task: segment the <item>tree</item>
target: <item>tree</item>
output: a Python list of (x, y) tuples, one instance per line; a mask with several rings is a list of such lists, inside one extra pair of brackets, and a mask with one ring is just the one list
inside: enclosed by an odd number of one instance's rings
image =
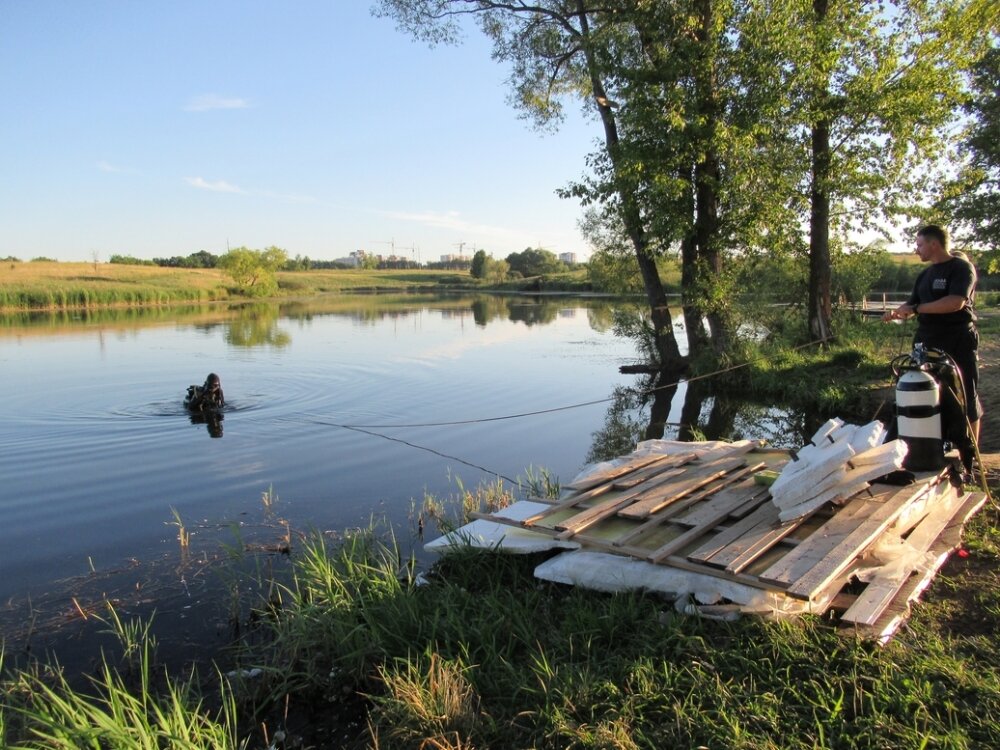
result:
[(809, 251), (808, 322), (812, 339), (827, 340), (831, 334), (831, 256), (857, 229), (871, 229), (885, 219), (916, 209), (935, 188), (927, 169), (945, 142), (970, 55), (982, 42), (978, 30), (996, 29), (995, 0), (897, 0), (891, 4), (858, 0), (537, 0), (533, 3), (492, 0), (380, 0), (381, 13), (394, 17), (402, 28), (432, 42), (454, 42), (463, 17), (473, 17), (494, 43), (494, 58), (511, 65), (512, 100), (540, 126), (557, 124), (565, 99), (582, 98), (598, 118), (604, 134), (602, 148), (590, 157), (591, 174), (562, 192), (596, 209), (627, 239), (645, 289), (658, 362), (663, 372), (683, 368), (655, 258), (680, 250), (684, 315), (691, 352), (723, 353), (732, 346), (737, 329), (735, 260), (756, 253)]
[(375, 13), (394, 18), (399, 27), (430, 43), (453, 43), (458, 39), (462, 17), (473, 16), (484, 33), (493, 41), (495, 59), (511, 64), (512, 100), (541, 127), (556, 124), (561, 116), (563, 96), (581, 96), (599, 116), (604, 136), (604, 151), (613, 176), (611, 191), (634, 251), (644, 283), (655, 335), (658, 364), (666, 372), (680, 372), (684, 365), (673, 329), (670, 309), (649, 247), (650, 241), (638, 200), (636, 177), (619, 158), (620, 142), (616, 113), (605, 82), (606, 64), (606, 36), (623, 29), (615, 14), (618, 3), (614, 1), (593, 10), (586, 0), (541, 0), (532, 4), (486, 0), (380, 0)]
[(512, 253), (506, 257), (506, 261), (511, 271), (519, 272), (523, 277), (539, 276), (549, 273), (556, 273), (565, 269), (565, 265), (550, 251), (539, 248), (527, 248), (519, 253)]
[[(931, 177), (934, 160), (947, 144), (955, 113), (962, 96), (963, 76), (981, 45), (980, 29), (998, 28), (994, 0), (960, 0), (956, 2), (897, 0), (891, 12), (879, 4), (847, 0), (801, 0), (793, 33), (781, 35), (791, 41), (791, 60), (800, 59), (808, 63), (791, 82), (808, 126), (810, 267), (808, 321), (811, 338), (824, 341), (831, 335), (831, 233), (848, 234), (851, 230), (876, 228), (877, 222), (904, 213), (914, 214), (916, 206), (938, 191), (939, 183)], [(805, 47), (794, 51), (797, 42)]]
[(487, 280), (491, 283), (498, 284), (505, 281), (510, 271), (510, 267), (507, 261), (503, 260), (498, 260), (491, 257), (486, 257), (483, 267), (483, 278)]
[(989, 254), (983, 266), (987, 273), (1000, 273), (1000, 49), (995, 38), (991, 48), (985, 52), (974, 68), (971, 94), (965, 106), (969, 122), (962, 141), (958, 159), (962, 167), (960, 173), (949, 185), (938, 207), (956, 226), (953, 235), (962, 241), (977, 244)]
[(273, 246), (262, 250), (251, 250), (245, 247), (236, 248), (229, 251), (219, 259), (218, 266), (226, 270), (243, 292), (253, 296), (263, 296), (277, 290), (276, 272), (283, 267), (287, 260), (287, 253), (281, 249)]
[(485, 278), (485, 269), (487, 261), (487, 256), (484, 250), (478, 250), (473, 257), (470, 270), (470, 275), (474, 278), (480, 279)]

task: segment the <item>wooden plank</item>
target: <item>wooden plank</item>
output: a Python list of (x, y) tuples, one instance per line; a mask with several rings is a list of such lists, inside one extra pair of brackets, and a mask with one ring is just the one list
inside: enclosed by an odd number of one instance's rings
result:
[[(748, 442), (708, 453), (703, 456), (696, 465), (691, 458), (692, 454), (681, 454), (673, 456), (673, 464), (677, 467), (662, 471), (643, 483), (633, 488), (634, 490), (611, 501), (616, 508), (626, 507), (645, 493), (652, 493), (671, 479), (678, 476), (690, 476), (691, 470), (697, 473), (711, 471), (714, 467), (723, 465), (732, 460), (732, 456), (742, 455), (756, 449), (756, 443)], [(565, 499), (524, 521), (530, 525), (557, 513), (576, 506), (616, 487), (616, 482), (611, 482)], [(579, 519), (584, 528), (591, 525), (593, 516), (603, 517), (603, 510), (589, 509), (594, 511)], [(571, 530), (575, 528), (574, 524), (564, 522), (558, 527), (562, 530)], [(619, 501), (628, 499), (627, 503), (620, 504)], [(660, 467), (668, 467), (666, 463)]]
[(812, 599), (814, 592), (822, 591), (829, 582), (841, 573), (902, 513), (906, 506), (925, 493), (932, 492), (933, 485), (912, 485), (901, 489), (881, 504), (853, 531), (837, 546), (803, 576), (789, 586), (789, 592), (796, 596)]
[(966, 502), (955, 515), (949, 525), (931, 548), (930, 553), (935, 556), (935, 563), (924, 576), (911, 576), (879, 620), (870, 628), (854, 625), (848, 631), (876, 638), (885, 644), (895, 633), (908, 616), (912, 607), (929, 585), (940, 568), (947, 560), (953, 550), (960, 546), (962, 528), (969, 518), (981, 509), (986, 500), (985, 493), (970, 493)]
[(645, 490), (630, 504), (619, 511), (621, 517), (637, 520), (644, 520), (654, 513), (724, 476), (730, 472), (745, 465), (747, 460), (741, 456), (713, 463), (696, 470), (689, 470), (672, 482)]
[[(679, 523), (676, 516), (695, 504), (714, 496), (718, 492), (763, 468), (767, 464), (759, 463), (726, 475), (719, 480), (654, 514), (636, 528), (614, 541), (616, 543), (626, 544), (669, 521)], [(727, 516), (734, 505), (744, 502), (741, 496), (736, 503), (731, 497), (727, 504), (707, 503), (718, 509), (715, 516), (697, 526), (691, 527), (681, 536), (689, 542), (711, 530)], [(686, 543), (675, 546), (677, 539), (667, 544), (669, 551), (663, 553), (661, 547), (651, 559), (655, 561), (682, 548)], [(720, 514), (718, 508), (725, 507), (725, 512)], [(685, 527), (690, 524), (682, 523)]]
[(897, 489), (882, 489), (873, 497), (862, 495), (852, 498), (821, 526), (767, 569), (760, 574), (762, 578), (780, 585), (788, 585), (803, 576), (828, 554), (845, 540), (862, 522), (871, 513), (893, 494)]
[(712, 558), (712, 562), (732, 573), (742, 572), (757, 559), (794, 532), (807, 520), (806, 516), (786, 522), (781, 522), (767, 526), (758, 525), (740, 539), (724, 548)]
[[(869, 583), (853, 605), (841, 616), (841, 620), (867, 626), (873, 626), (893, 601), (914, 572), (919, 569), (917, 563), (922, 564), (926, 561), (914, 561), (914, 565), (905, 578), (894, 580), (874, 580)], [(926, 554), (968, 502), (981, 505), (986, 497), (976, 498), (971, 496), (979, 493), (970, 493), (962, 496), (955, 495), (946, 502), (936, 503), (929, 514), (914, 528), (906, 540), (908, 545), (921, 554)], [(950, 548), (944, 555), (950, 554)]]
[(675, 521), (692, 527), (702, 525), (710, 518), (714, 518), (720, 508), (725, 507), (729, 509), (729, 516), (753, 499), (758, 497), (758, 505), (760, 500), (759, 496), (767, 493), (767, 488), (757, 484), (751, 476), (736, 484), (717, 491), (703, 503), (696, 504), (677, 516)]
[[(531, 525), (547, 517), (576, 506), (612, 491), (616, 484), (612, 481), (594, 487), (589, 490), (571, 495), (554, 503), (548, 508), (524, 520), (526, 524)], [(664, 471), (648, 482), (646, 486), (655, 487), (684, 472), (683, 467), (675, 464), (672, 468), (664, 465)], [(629, 495), (631, 497), (639, 493), (643, 488)]]
[(658, 463), (625, 476), (614, 480), (613, 485), (614, 490), (625, 490), (630, 489), (670, 469), (688, 464), (698, 458), (696, 453), (688, 453), (667, 457), (675, 460), (664, 463)]
[[(580, 532), (625, 509), (639, 496), (633, 494), (607, 501), (568, 518), (557, 524), (556, 528), (563, 532), (556, 538), (565, 540)], [(766, 464), (761, 463), (740, 472), (724, 476), (721, 482), (684, 499), (682, 508), (679, 502), (676, 512), (680, 512), (690, 505), (733, 482), (743, 478), (747, 474), (761, 469)], [(630, 538), (636, 538), (649, 529), (644, 525), (630, 533)], [(653, 526), (662, 523), (666, 517), (660, 517)], [(675, 512), (672, 506), (667, 510), (671, 513)]]
[[(579, 481), (563, 485), (564, 489), (576, 491), (584, 491), (599, 485), (613, 482), (629, 474), (633, 474), (645, 468), (676, 458), (676, 454), (653, 454), (636, 457), (627, 462), (611, 468), (590, 477), (585, 477)], [(685, 455), (692, 457), (696, 454), (690, 453)]]
[(697, 549), (690, 553), (687, 557), (691, 561), (714, 566), (713, 557), (728, 545), (736, 541), (758, 526), (771, 527), (777, 522), (779, 511), (764, 495), (758, 502), (758, 507), (751, 513), (724, 530), (718, 533)]
[[(762, 581), (758, 577), (742, 574), (733, 575), (711, 567), (691, 562), (685, 558), (674, 555), (662, 560), (659, 564), (687, 572), (735, 582), (771, 593), (785, 595), (785, 588)], [(640, 548), (615, 546), (606, 540), (581, 534), (575, 540), (581, 542), (585, 547), (620, 555), (625, 555), (637, 558), (644, 561), (648, 551)]]

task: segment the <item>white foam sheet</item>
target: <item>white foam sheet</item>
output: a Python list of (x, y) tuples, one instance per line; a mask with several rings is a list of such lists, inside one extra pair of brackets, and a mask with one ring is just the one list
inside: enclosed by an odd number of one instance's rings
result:
[[(508, 553), (527, 554), (555, 549), (576, 549), (580, 547), (580, 543), (554, 540), (548, 533), (542, 533), (482, 519), (478, 519), (424, 545), (425, 550), (438, 553), (446, 552), (449, 548), (469, 546), (486, 549), (496, 548)], [(522, 520), (549, 508), (549, 504), (527, 501), (518, 501), (503, 509), (497, 511), (494, 515), (515, 520)]]
[(576, 550), (558, 555), (540, 564), (534, 571), (535, 577), (543, 580), (605, 592), (615, 592), (636, 590), (657, 592), (671, 598), (688, 596), (701, 604), (714, 604), (724, 601), (733, 602), (755, 612), (770, 611), (776, 613), (793, 614), (804, 611), (808, 604), (733, 581), (656, 564), (623, 556), (586, 550)]

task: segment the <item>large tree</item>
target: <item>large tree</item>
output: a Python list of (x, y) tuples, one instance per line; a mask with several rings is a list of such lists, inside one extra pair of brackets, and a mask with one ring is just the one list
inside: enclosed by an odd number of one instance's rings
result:
[(823, 341), (831, 336), (831, 256), (851, 236), (914, 207), (936, 188), (927, 166), (945, 144), (979, 29), (996, 27), (995, 0), (664, 0), (649, 2), (626, 0), (381, 0), (380, 8), (411, 32), (433, 41), (452, 41), (464, 16), (474, 17), (494, 43), (494, 57), (510, 64), (515, 103), (544, 125), (558, 119), (565, 98), (582, 97), (597, 115), (604, 133), (603, 148), (590, 158), (591, 174), (564, 192), (602, 210), (609, 225), (619, 226), (633, 254), (646, 292), (658, 361), (666, 371), (683, 367), (656, 264), (656, 255), (679, 251), (682, 262), (683, 310), (691, 351), (723, 352), (733, 344), (735, 286), (727, 259), (755, 252), (809, 252), (809, 321), (810, 338)]
[(968, 119), (966, 132), (961, 142), (957, 161), (961, 166), (959, 174), (951, 183), (939, 206), (944, 219), (954, 223), (956, 237), (987, 252), (988, 259), (985, 270), (990, 273), (1000, 273), (1000, 49), (994, 36), (992, 43), (975, 67), (972, 90), (965, 108)]
[(556, 123), (562, 115), (563, 95), (583, 96), (600, 119), (611, 188), (622, 225), (635, 255), (646, 293), (659, 366), (665, 371), (677, 374), (685, 366), (674, 333), (670, 308), (657, 270), (650, 237), (638, 195), (642, 179), (625, 164), (618, 120), (607, 82), (607, 51), (612, 35), (629, 32), (629, 19), (619, 20), (620, 3), (598, 4), (588, 0), (540, 0), (534, 3), (485, 0), (379, 0), (377, 13), (395, 18), (401, 28), (431, 43), (456, 41), (463, 18), (472, 16), (494, 44), (494, 58), (511, 65), (512, 100), (540, 126)]

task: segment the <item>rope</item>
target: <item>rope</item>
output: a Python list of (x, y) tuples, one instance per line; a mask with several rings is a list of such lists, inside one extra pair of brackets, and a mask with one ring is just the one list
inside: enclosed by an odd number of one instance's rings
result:
[[(558, 407), (498, 416), (461, 420), (415, 423), (379, 424), (339, 424), (334, 426), (360, 430), (370, 429), (412, 428), (458, 426), (508, 420), (560, 412), (609, 402), (614, 400), (613, 396)], [(675, 388), (685, 382), (689, 383), (714, 377), (743, 368), (768, 358), (762, 355), (739, 364), (733, 365), (711, 372), (679, 380), (671, 383), (640, 391), (639, 395), (647, 395), (662, 390)], [(791, 352), (824, 343), (824, 339), (819, 339), (794, 347)]]
[(456, 461), (470, 467), (491, 475), (496, 476), (515, 486), (520, 486), (521, 482), (506, 476), (501, 473), (463, 459), (459, 457), (441, 452), (431, 448), (355, 426), (336, 423), (320, 419), (307, 419), (311, 423), (337, 427), (376, 437), (381, 438), (434, 454), (440, 457)]

